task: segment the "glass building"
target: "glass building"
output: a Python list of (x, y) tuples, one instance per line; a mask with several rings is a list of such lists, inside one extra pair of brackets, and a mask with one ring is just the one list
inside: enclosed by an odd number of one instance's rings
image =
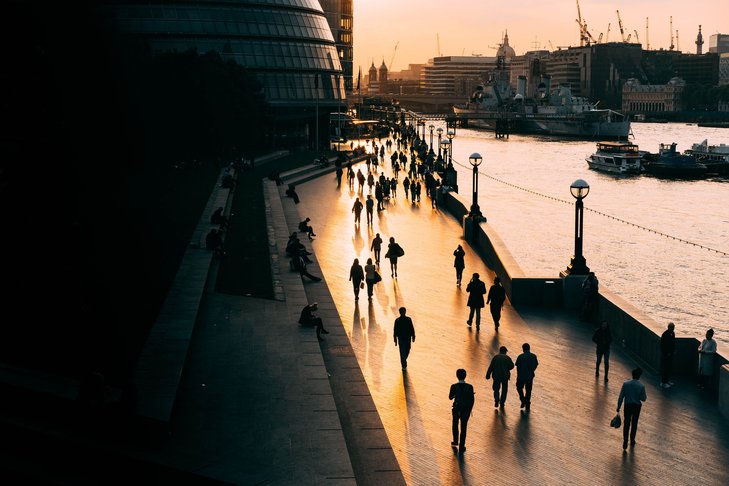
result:
[(338, 52), (340, 61), (342, 67), (345, 83), (345, 89), (347, 93), (351, 93), (353, 89), (353, 0), (320, 0), (321, 5), (330, 25)]
[(114, 18), (122, 32), (142, 36), (154, 51), (185, 51), (194, 47), (200, 54), (214, 49), (225, 58), (234, 60), (254, 73), (263, 84), (267, 101), (274, 109), (276, 118), (289, 120), (313, 118), (317, 111), (322, 118), (328, 118), (329, 112), (338, 110), (345, 98), (345, 84), (339, 52), (326, 17), (318, 0), (223, 0), (171, 1), (157, 0), (135, 1), (108, 1), (107, 10)]

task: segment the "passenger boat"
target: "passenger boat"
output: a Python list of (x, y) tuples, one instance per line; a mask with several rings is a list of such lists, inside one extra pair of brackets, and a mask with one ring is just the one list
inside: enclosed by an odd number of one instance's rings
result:
[(642, 157), (637, 145), (629, 143), (608, 141), (598, 142), (596, 152), (586, 158), (589, 167), (594, 170), (618, 174), (640, 174), (642, 171)]
[(729, 175), (729, 145), (724, 144), (716, 145), (709, 145), (707, 138), (700, 143), (693, 144), (691, 149), (685, 151), (684, 153), (692, 156), (700, 163), (706, 166), (708, 173), (723, 175)]
[(676, 142), (669, 144), (660, 144), (658, 154), (646, 154), (643, 159), (643, 166), (646, 173), (658, 177), (685, 179), (694, 179), (706, 177), (707, 172), (707, 167), (703, 164), (698, 162), (692, 155), (682, 154), (676, 150)]

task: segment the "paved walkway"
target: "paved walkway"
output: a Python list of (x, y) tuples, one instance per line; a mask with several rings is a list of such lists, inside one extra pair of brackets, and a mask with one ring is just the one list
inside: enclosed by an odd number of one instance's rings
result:
[[(466, 277), (477, 271), (488, 283), (494, 275), (460, 237), (459, 223), (445, 213), (431, 209), (429, 199), (423, 197), (420, 204), (407, 203), (400, 185), (397, 197), (375, 218), (374, 227), (354, 227), (351, 209), (357, 191), (337, 187), (333, 177), (324, 177), (296, 187), (302, 202), (297, 206), (301, 219), (309, 216), (317, 237), (312, 244), (320, 266), (404, 476), (408, 484), (486, 484), (497, 474), (500, 482), (510, 484), (729, 484), (729, 426), (714, 404), (697, 393), (693, 383), (680, 382), (670, 390), (660, 389), (656, 375), (643, 374), (649, 398), (642, 411), (636, 447), (623, 454), (621, 432), (609, 427), (622, 381), (628, 378), (635, 364), (618, 344), (613, 349), (609, 384), (594, 376), (594, 351), (591, 328), (565, 312), (505, 307), (499, 334), (494, 332), (489, 313), (485, 310), (480, 333), (466, 326)], [(504, 344), (514, 360), (527, 340), (539, 358), (531, 414), (521, 414), (513, 378), (504, 412), (494, 410), (491, 387), (483, 378), (491, 356)], [(391, 235), (403, 246), (406, 255), (400, 259), (397, 279), (392, 278), (383, 257), (383, 282), (376, 286), (374, 300), (368, 304), (365, 291), (356, 303), (347, 273), (354, 257), (362, 263), (370, 256), (369, 244), (377, 231), (386, 242)], [(476, 404), (469, 428), (467, 451), (460, 459), (450, 448), (450, 404), (447, 394), (458, 367), (465, 367), (476, 390)], [(398, 351), (393, 343), (392, 328), (399, 306), (405, 306), (414, 321), (417, 337), (412, 349), (407, 372), (400, 370)], [(463, 288), (456, 287), (452, 251), (461, 243), (467, 252)], [(324, 352), (330, 344), (322, 343)]]

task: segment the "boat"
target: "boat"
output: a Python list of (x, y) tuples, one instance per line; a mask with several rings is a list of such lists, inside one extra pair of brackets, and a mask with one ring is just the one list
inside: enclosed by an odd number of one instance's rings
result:
[(586, 158), (589, 167), (594, 170), (618, 174), (639, 174), (643, 171), (642, 162), (643, 157), (636, 144), (612, 141), (597, 142), (597, 151)]
[(724, 144), (716, 145), (709, 145), (707, 138), (700, 143), (693, 144), (691, 149), (686, 150), (684, 153), (692, 156), (700, 163), (706, 166), (708, 173), (723, 175), (729, 175), (729, 145)]
[(691, 179), (704, 178), (707, 173), (707, 167), (703, 164), (698, 162), (694, 156), (679, 153), (676, 149), (676, 142), (669, 144), (660, 144), (658, 154), (646, 154), (643, 158), (643, 166), (646, 173), (658, 177), (670, 178)]
[(625, 115), (609, 109), (599, 109), (586, 98), (573, 95), (569, 84), (559, 84), (554, 90), (550, 90), (550, 77), (544, 76), (538, 86), (534, 97), (526, 97), (526, 76), (519, 76), (516, 92), (511, 88), (506, 70), (497, 63), (497, 68), (491, 75), (488, 83), (478, 85), (466, 104), (452, 106), (455, 117), (459, 122), (474, 127), (509, 133), (551, 135), (601, 140), (627, 140), (630, 132), (630, 119)]

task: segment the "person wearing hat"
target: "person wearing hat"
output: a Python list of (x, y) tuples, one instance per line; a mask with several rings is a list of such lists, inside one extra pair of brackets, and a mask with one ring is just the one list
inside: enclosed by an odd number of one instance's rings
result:
[(324, 330), (322, 319), (316, 316), (314, 313), (318, 308), (318, 303), (307, 304), (302, 310), (299, 321), (302, 326), (309, 327), (316, 327), (316, 333), (318, 341), (324, 341), (320, 334), (328, 334), (328, 331)]
[(494, 406), (503, 408), (507, 397), (508, 387), (508, 382), (510, 378), (510, 370), (514, 369), (514, 364), (511, 358), (507, 354), (508, 350), (505, 346), (501, 346), (498, 354), (493, 357), (487, 371), (486, 376), (487, 381), (493, 377), (493, 388), (495, 401)]

